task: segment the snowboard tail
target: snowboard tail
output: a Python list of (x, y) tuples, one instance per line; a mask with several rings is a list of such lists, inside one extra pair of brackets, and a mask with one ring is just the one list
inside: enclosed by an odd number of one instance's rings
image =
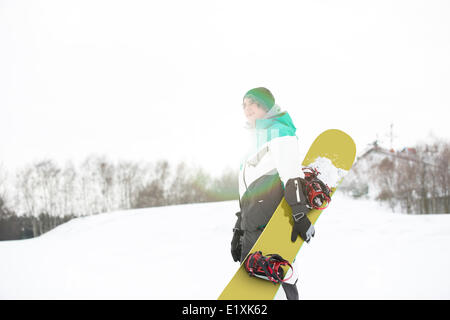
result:
[[(356, 153), (355, 143), (351, 137), (342, 131), (335, 129), (325, 131), (318, 136), (311, 146), (302, 163), (303, 167), (309, 166), (317, 168), (322, 175), (318, 177), (331, 187), (331, 198), (345, 175), (350, 169), (354, 161)], [(292, 263), (304, 242), (299, 236), (295, 242), (290, 241), (293, 224), (291, 208), (283, 197), (281, 201), (266, 227), (250, 251), (250, 254), (256, 251), (261, 251), (265, 254), (275, 253)], [(242, 263), (239, 268), (219, 297), (220, 300), (268, 300), (274, 298), (281, 284), (249, 276)], [(314, 225), (323, 210), (313, 209), (306, 215)]]

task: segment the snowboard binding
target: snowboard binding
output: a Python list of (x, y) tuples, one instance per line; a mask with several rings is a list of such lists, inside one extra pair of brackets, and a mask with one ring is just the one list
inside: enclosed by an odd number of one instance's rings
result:
[[(273, 282), (274, 284), (286, 282), (291, 278), (293, 273), (293, 269), (290, 263), (279, 255), (275, 254), (271, 254), (264, 256), (260, 250), (256, 252), (248, 255), (244, 263), (245, 270), (247, 271), (249, 275), (261, 278)], [(280, 266), (289, 266), (292, 272), (285, 280), (284, 278), (284, 271)]]
[[(304, 189), (306, 197), (308, 201), (308, 205), (312, 208), (320, 210), (324, 210), (329, 204), (331, 200), (330, 196), (331, 190), (326, 184), (316, 177), (321, 173), (317, 169), (309, 167), (304, 167), (306, 168), (302, 168), (305, 178), (305, 184)], [(327, 204), (322, 208), (323, 203)]]

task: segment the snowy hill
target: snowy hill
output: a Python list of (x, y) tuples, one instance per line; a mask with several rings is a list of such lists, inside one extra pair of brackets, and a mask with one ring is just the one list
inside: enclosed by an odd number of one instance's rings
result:
[[(0, 242), (0, 299), (216, 299), (239, 265), (232, 261), (229, 249), (238, 201), (161, 207), (117, 212), (75, 219), (40, 237), (31, 240)], [(331, 205), (319, 219), (316, 225), (316, 236), (310, 243), (303, 246), (295, 264), (299, 275), (300, 299), (450, 299), (450, 215), (409, 215), (395, 214), (369, 200), (353, 200), (337, 192)], [(276, 297), (283, 298), (281, 293)]]

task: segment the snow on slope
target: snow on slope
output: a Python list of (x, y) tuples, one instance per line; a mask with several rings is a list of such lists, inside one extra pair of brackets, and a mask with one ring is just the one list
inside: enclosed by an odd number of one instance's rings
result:
[[(38, 238), (28, 240), (0, 242), (0, 299), (216, 299), (239, 265), (232, 261), (229, 249), (238, 201), (173, 206), (116, 212), (75, 219)], [(316, 225), (316, 236), (310, 243), (303, 246), (295, 264), (299, 275), (300, 299), (450, 299), (450, 215), (429, 215), (425, 216), (394, 214), (370, 200), (353, 200), (337, 192), (330, 206), (319, 219)], [(276, 298), (284, 298), (280, 291)]]

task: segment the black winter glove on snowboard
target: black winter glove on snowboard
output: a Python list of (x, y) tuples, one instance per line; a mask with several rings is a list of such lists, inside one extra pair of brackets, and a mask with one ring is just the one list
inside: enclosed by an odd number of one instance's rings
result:
[(294, 242), (296, 241), (298, 234), (305, 241), (308, 243), (314, 235), (315, 233), (314, 225), (312, 225), (309, 219), (306, 214), (310, 210), (306, 206), (296, 206), (292, 207), (292, 209), (294, 224), (291, 236), (291, 241)]
[(305, 183), (304, 179), (300, 178), (294, 178), (287, 181), (285, 188), (285, 198), (288, 203), (292, 209), (292, 215), (294, 222), (294, 224), (291, 236), (291, 241), (294, 242), (296, 241), (298, 234), (304, 241), (309, 242), (315, 233), (314, 227), (309, 219), (306, 214), (310, 210), (307, 205), (306, 198), (304, 194), (303, 190)]
[(243, 234), (243, 232), (240, 228), (241, 220), (241, 212), (237, 212), (236, 215), (238, 217), (237, 221), (233, 230), (234, 234), (231, 243), (231, 253), (234, 261), (236, 262), (240, 261), (241, 254), (242, 248), (240, 239)]

